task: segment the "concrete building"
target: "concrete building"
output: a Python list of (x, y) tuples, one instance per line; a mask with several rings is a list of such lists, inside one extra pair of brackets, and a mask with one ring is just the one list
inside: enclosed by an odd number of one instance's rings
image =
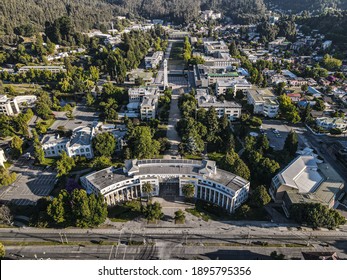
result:
[(250, 104), (254, 106), (253, 113), (256, 114), (261, 114), (268, 117), (273, 118), (277, 116), (279, 108), (279, 104), (277, 100), (277, 97), (268, 89), (253, 89), (249, 90), (246, 90), (248, 104)]
[(200, 17), (202, 21), (208, 21), (210, 19), (214, 20), (219, 19), (220, 19), (222, 15), (220, 14), (222, 13), (216, 13), (212, 10), (204, 10), (206, 11), (202, 11)]
[(163, 69), (164, 67), (163, 76), (163, 84), (165, 90), (169, 85), (168, 80), (168, 64), (166, 58), (163, 63)]
[(198, 108), (202, 108), (206, 110), (207, 110), (212, 107), (216, 110), (218, 117), (220, 118), (226, 115), (230, 121), (233, 121), (239, 118), (240, 119), (242, 106), (239, 104), (235, 102), (229, 101), (218, 101), (216, 97), (208, 94), (207, 90), (201, 89), (197, 89), (197, 93), (196, 98), (198, 102)]
[(282, 203), (285, 214), (289, 217), (289, 212), (291, 205), (298, 203), (320, 203), (325, 205), (330, 208), (333, 208), (336, 202), (344, 191), (344, 184), (343, 180), (330, 165), (321, 162), (313, 156), (309, 155), (310, 156), (299, 156), (273, 178), (270, 189), (270, 194), (276, 203)]
[(195, 188), (195, 197), (218, 205), (231, 213), (247, 200), (249, 191), (250, 183), (246, 180), (233, 174), (217, 168), (215, 162), (206, 160), (200, 161), (179, 159), (181, 160), (165, 160), (159, 159), (139, 160), (135, 159), (125, 161), (125, 168), (120, 168), (110, 167), (97, 172), (94, 172), (81, 178), (82, 186), (86, 189), (88, 193), (103, 194), (108, 205), (113, 205), (123, 201), (131, 200), (143, 196), (142, 186), (147, 182), (151, 183), (153, 187), (152, 196), (158, 196), (166, 193), (169, 186), (171, 194), (173, 188), (175, 193), (172, 197), (183, 196), (182, 187), (188, 184), (193, 184)]
[(233, 78), (238, 78), (239, 76), (238, 72), (234, 70), (234, 67), (224, 66), (207, 66), (200, 64), (194, 67), (194, 75), (195, 83), (197, 87), (203, 87), (205, 88), (210, 86), (216, 83), (217, 81), (235, 79)]
[(53, 73), (54, 74), (60, 73), (61, 72), (65, 72), (66, 70), (64, 66), (22, 66), (18, 71), (18, 73), (24, 73), (32, 69), (32, 70), (43, 71), (49, 71)]
[(159, 87), (139, 87), (137, 88), (133, 88), (128, 90), (129, 99), (129, 103), (127, 106), (128, 110), (132, 111), (139, 112), (140, 118), (143, 119), (148, 119), (155, 118), (158, 106), (159, 96)]
[(323, 129), (328, 130), (335, 128), (341, 129), (343, 131), (347, 130), (347, 120), (344, 118), (338, 118), (320, 117), (322, 118), (317, 118), (316, 121), (317, 126)]
[(15, 98), (13, 99), (8, 98), (6, 95), (0, 95), (0, 114), (4, 114), (8, 116), (12, 116), (16, 115), (20, 113), (20, 110), (17, 102)]
[(4, 167), (4, 164), (7, 160), (5, 156), (5, 154), (3, 150), (3, 149), (0, 148), (0, 166)]
[(80, 156), (84, 156), (87, 158), (93, 158), (94, 156), (92, 146), (92, 139), (94, 135), (94, 128), (88, 127), (77, 127), (73, 132), (71, 138), (60, 138), (59, 135), (45, 135), (41, 142), (45, 157), (59, 157), (62, 152), (65, 151), (69, 157)]
[(144, 97), (140, 105), (140, 116), (142, 120), (145, 119), (150, 120), (148, 119), (153, 119), (156, 117), (156, 113), (158, 104), (158, 98), (153, 96), (148, 96), (150, 97)]
[(243, 91), (248, 90), (252, 88), (252, 84), (250, 83), (245, 79), (244, 79), (236, 78), (238, 79), (219, 80), (216, 81), (216, 88), (215, 86), (216, 95), (225, 95), (228, 89), (232, 89), (235, 94), (238, 90), (242, 90)]
[(218, 41), (205, 41), (204, 44), (204, 50), (206, 54), (207, 55), (211, 56), (215, 56), (217, 57), (221, 55), (221, 53), (225, 53), (229, 54), (229, 49), (225, 42), (222, 40)]
[(145, 65), (146, 69), (153, 69), (157, 67), (160, 63), (162, 60), (164, 55), (163, 51), (159, 51), (152, 53), (152, 54), (145, 57)]

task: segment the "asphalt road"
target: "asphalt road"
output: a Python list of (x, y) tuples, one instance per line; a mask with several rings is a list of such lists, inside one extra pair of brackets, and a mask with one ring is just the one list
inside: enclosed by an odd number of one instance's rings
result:
[[(90, 259), (177, 259), (181, 258), (188, 259), (198, 257), (212, 259), (268, 259), (271, 252), (275, 250), (293, 258), (301, 258), (301, 251), (336, 251), (340, 257), (347, 258), (347, 231), (324, 231), (306, 232), (258, 228), (227, 227), (212, 230), (170, 229), (166, 229), (148, 228), (136, 231), (124, 230), (117, 231), (113, 230), (65, 230), (61, 232), (57, 230), (19, 229), (0, 229), (0, 241), (5, 243), (8, 258), (19, 259), (49, 258), (54, 259), (67, 259), (71, 258)], [(146, 242), (138, 246), (129, 245), (130, 241)], [(61, 242), (61, 245), (51, 246), (51, 242)], [(101, 240), (108, 245), (97, 245)], [(20, 246), (26, 242), (30, 246)], [(39, 242), (35, 247), (33, 242)], [(46, 242), (47, 246), (41, 246)], [(264, 241), (266, 245), (262, 247)]]

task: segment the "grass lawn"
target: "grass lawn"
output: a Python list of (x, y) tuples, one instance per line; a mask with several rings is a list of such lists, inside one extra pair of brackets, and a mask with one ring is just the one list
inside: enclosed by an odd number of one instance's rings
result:
[(170, 55), (170, 60), (183, 60), (183, 51), (184, 43), (182, 42), (174, 42), (172, 45), (172, 47)]
[(34, 91), (41, 88), (41, 86), (37, 84), (34, 84), (24, 83), (22, 84), (3, 84), (4, 89), (5, 88), (8, 87), (12, 87), (14, 89), (16, 94), (20, 94), (32, 91)]
[(134, 201), (129, 201), (119, 205), (112, 206), (108, 208), (108, 218), (113, 222), (126, 222), (134, 219), (142, 215), (141, 208), (141, 204), (139, 200), (132, 200)]
[(197, 160), (202, 160), (202, 157), (198, 155), (184, 155), (185, 160), (186, 159)]

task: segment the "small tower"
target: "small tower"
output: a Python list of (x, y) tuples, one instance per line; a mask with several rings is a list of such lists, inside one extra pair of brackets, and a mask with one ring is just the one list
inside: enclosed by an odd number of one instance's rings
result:
[(165, 59), (163, 63), (164, 63), (164, 69), (163, 80), (163, 84), (165, 90), (168, 86), (168, 78), (167, 59)]

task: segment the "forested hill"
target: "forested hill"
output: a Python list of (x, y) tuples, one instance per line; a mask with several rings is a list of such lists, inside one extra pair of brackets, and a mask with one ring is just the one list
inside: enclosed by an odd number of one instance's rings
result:
[(200, 8), (205, 9), (212, 9), (220, 11), (236, 20), (252, 22), (260, 17), (264, 14), (265, 8), (263, 0), (2, 0), (0, 3), (0, 33), (12, 34), (14, 28), (24, 24), (30, 23), (37, 28), (42, 29), (46, 21), (52, 22), (55, 19), (64, 15), (70, 15), (71, 19), (77, 30), (85, 30), (101, 23), (108, 23), (118, 15), (143, 16), (149, 18), (161, 18), (166, 17), (179, 22), (187, 22), (198, 16)]
[(347, 0), (289, 0), (291, 1), (285, 0), (264, 0), (266, 4), (272, 3), (273, 4), (277, 5), (277, 7), (282, 9), (285, 10), (291, 10), (295, 12), (298, 12), (306, 10), (308, 11), (317, 10), (322, 10), (325, 8), (329, 8), (347, 9)]

